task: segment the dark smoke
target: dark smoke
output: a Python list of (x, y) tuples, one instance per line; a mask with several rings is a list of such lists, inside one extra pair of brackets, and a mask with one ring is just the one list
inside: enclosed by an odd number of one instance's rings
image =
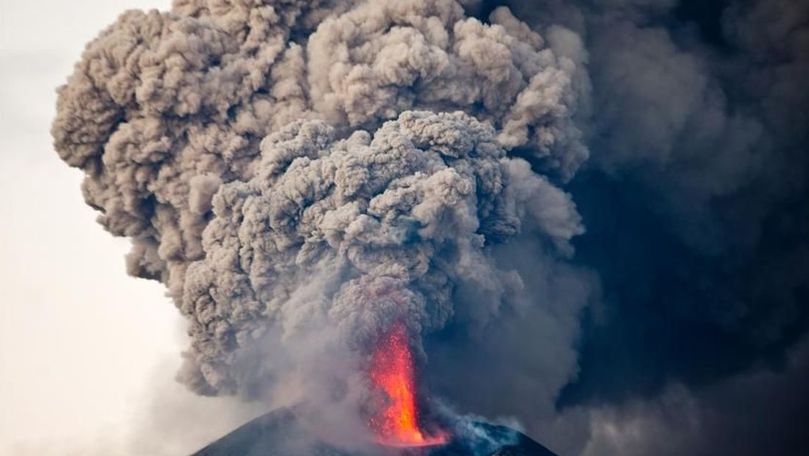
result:
[[(362, 368), (368, 347), (394, 320), (407, 323), (429, 388), (461, 411), (519, 419), (529, 431), (563, 454), (759, 454), (769, 441), (774, 454), (800, 454), (809, 446), (796, 430), (805, 419), (772, 390), (788, 389), (805, 404), (805, 343), (809, 322), (809, 217), (807, 141), (809, 115), (809, 2), (752, 0), (326, 1), (176, 0), (170, 12), (128, 12), (90, 44), (61, 93), (53, 133), (57, 151), (67, 163), (85, 170), (84, 195), (107, 231), (133, 239), (127, 265), (131, 275), (162, 281), (188, 322), (191, 341), (181, 379), (201, 394), (236, 394), (330, 411), (331, 432), (356, 435), (364, 425), (353, 413), (366, 394)], [(779, 426), (757, 428), (739, 416), (751, 410)]]
[[(800, 1), (715, 1), (666, 0), (550, 1), (483, 2), (488, 9), (505, 4), (539, 31), (560, 23), (579, 33), (585, 43), (593, 94), (588, 122), (581, 124), (593, 157), (567, 188), (574, 197), (588, 232), (575, 240), (576, 262), (598, 272), (603, 297), (583, 317), (578, 377), (564, 388), (556, 406), (572, 413), (583, 408), (612, 410), (613, 434), (599, 439), (627, 437), (626, 446), (595, 445), (589, 454), (804, 454), (809, 445), (799, 428), (806, 420), (779, 396), (787, 387), (796, 403), (806, 403), (807, 390), (796, 386), (806, 373), (796, 344), (805, 343), (809, 320), (809, 217), (807, 139), (809, 96), (805, 87), (809, 69), (809, 3)], [(780, 380), (770, 382), (746, 381), (770, 375)], [(674, 404), (683, 399), (692, 405), (675, 411)], [(744, 421), (778, 423), (757, 428)]]

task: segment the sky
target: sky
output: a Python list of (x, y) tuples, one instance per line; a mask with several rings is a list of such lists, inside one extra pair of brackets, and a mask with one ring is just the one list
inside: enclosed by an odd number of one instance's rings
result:
[[(30, 2), (2, 0), (0, 7), (0, 191), (4, 196), (0, 202), (0, 287), (3, 301), (0, 305), (0, 404), (0, 455), (132, 454), (132, 448), (150, 447), (148, 454), (174, 454), (192, 450), (244, 418), (238, 404), (228, 409), (223, 400), (201, 400), (173, 382), (184, 340), (183, 324), (160, 284), (126, 276), (124, 258), (129, 241), (107, 235), (95, 221), (96, 213), (84, 203), (79, 188), (82, 172), (65, 166), (53, 150), (49, 131), (55, 108), (55, 88), (63, 83), (86, 43), (126, 8), (167, 8), (169, 1), (129, 0), (99, 0), (76, 2), (53, 0)], [(156, 413), (183, 402), (171, 412), (189, 414), (188, 420), (215, 407), (220, 421), (180, 435), (163, 434), (161, 448), (143, 438), (142, 426), (161, 426)], [(164, 396), (154, 396), (156, 387)]]

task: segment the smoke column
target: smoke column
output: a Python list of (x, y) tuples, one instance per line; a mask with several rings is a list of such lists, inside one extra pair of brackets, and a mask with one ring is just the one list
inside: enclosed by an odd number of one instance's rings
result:
[[(574, 118), (590, 89), (577, 36), (563, 28), (552, 28), (544, 38), (504, 8), (494, 9), (485, 21), (467, 16), (463, 5), (451, 0), (410, 0), (354, 2), (176, 0), (170, 12), (127, 12), (89, 44), (66, 85), (59, 89), (58, 113), (52, 129), (56, 150), (65, 162), (86, 172), (82, 189), (87, 203), (101, 212), (98, 221), (112, 234), (133, 240), (126, 264), (131, 275), (161, 281), (189, 324), (190, 343), (179, 378), (196, 392), (278, 400), (306, 409), (350, 412), (368, 405), (367, 366), (376, 343), (394, 325), (403, 324), (418, 365), (430, 363), (423, 339), (454, 322), (480, 337), (503, 314), (517, 317), (532, 313), (525, 296), (532, 288), (519, 271), (552, 266), (573, 253), (569, 241), (584, 231), (572, 198), (560, 188), (589, 156)], [(524, 244), (538, 249), (540, 256), (520, 265), (502, 252)], [(558, 389), (568, 378), (576, 357), (567, 353), (551, 389)], [(585, 300), (577, 297), (566, 310), (556, 310), (572, 321)], [(564, 332), (562, 345), (571, 346), (574, 331)]]
[(205, 395), (232, 395), (291, 407), (329, 440), (370, 441), (368, 414), (380, 420), (378, 386), (370, 373), (391, 334), (405, 333), (415, 375), (416, 402), (440, 397), (435, 408), (518, 421), (527, 432), (563, 455), (807, 454), (806, 420), (809, 331), (809, 133), (809, 3), (792, 0), (479, 0), (319, 0), (176, 0), (169, 12), (128, 11), (90, 43), (62, 89), (52, 132), (59, 157), (84, 171), (83, 195), (109, 233), (132, 239), (127, 265), (130, 275), (160, 281), (188, 323), (189, 343), (179, 377), (190, 389)]

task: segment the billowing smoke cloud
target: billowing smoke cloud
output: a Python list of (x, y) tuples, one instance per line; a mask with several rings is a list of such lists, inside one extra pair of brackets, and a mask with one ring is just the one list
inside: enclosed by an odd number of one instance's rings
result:
[[(809, 52), (808, 3), (795, 1), (588, 0), (488, 1), (252, 1), (176, 0), (170, 12), (128, 12), (90, 44), (61, 94), (53, 132), (57, 151), (67, 163), (85, 170), (84, 195), (110, 233), (133, 239), (127, 265), (131, 275), (162, 281), (189, 322), (191, 341), (181, 378), (198, 393), (282, 397), (285, 404), (320, 403), (352, 432), (363, 424), (344, 419), (362, 400), (361, 364), (370, 343), (395, 320), (407, 324), (430, 388), (459, 411), (518, 418), (528, 431), (564, 454), (713, 454), (737, 451), (733, 436), (756, 431), (733, 405), (739, 400), (788, 428), (793, 411), (769, 405), (767, 389), (801, 383), (804, 357), (771, 375), (809, 330), (807, 152)], [(784, 430), (784, 455), (806, 445), (798, 433)], [(706, 421), (724, 443), (714, 443), (694, 423)], [(776, 428), (748, 448), (756, 449), (779, 432)]]
[[(525, 161), (507, 158), (490, 127), (462, 113), (436, 114), (420, 111), (405, 111), (398, 119), (384, 124), (373, 136), (363, 130), (335, 143), (333, 129), (321, 121), (296, 122), (264, 139), (253, 179), (225, 184), (213, 199), (213, 218), (205, 230), (202, 241), (205, 259), (191, 263), (187, 270), (181, 310), (193, 318), (192, 336), (195, 349), (189, 357), (209, 388), (230, 391), (237, 388), (228, 358), (231, 352), (260, 338), (268, 324), (279, 324), (288, 338), (300, 328), (311, 330), (312, 319), (323, 315), (356, 348), (372, 345), (382, 331), (401, 320), (415, 333), (442, 328), (453, 315), (452, 296), (455, 285), (464, 280), (488, 294), (496, 306), (521, 286), (519, 277), (499, 270), (485, 252), (488, 243), (497, 243), (523, 229), (522, 220), (529, 218), (552, 241), (562, 246), (581, 229), (578, 216), (568, 196), (532, 171)], [(332, 271), (318, 295), (296, 300), (296, 294), (315, 273)]]
[[(572, 252), (569, 241), (584, 231), (573, 201), (558, 185), (571, 178), (589, 154), (573, 118), (590, 90), (579, 39), (561, 27), (542, 37), (504, 8), (495, 9), (485, 22), (466, 16), (462, 5), (452, 0), (345, 2), (177, 1), (170, 12), (127, 12), (90, 44), (67, 84), (61, 88), (53, 135), (61, 158), (86, 172), (83, 188), (86, 201), (101, 212), (99, 222), (112, 234), (133, 239), (127, 262), (131, 275), (162, 281), (189, 324), (191, 343), (180, 378), (198, 393), (277, 397), (359, 402), (355, 376), (370, 345), (395, 321), (407, 324), (420, 357), (427, 355), (421, 337), (455, 323), (481, 333), (500, 312), (543, 317), (554, 345), (568, 348), (560, 369), (552, 369), (553, 357), (539, 357), (539, 365), (555, 372), (544, 396), (546, 406), (575, 369), (575, 316), (588, 297), (578, 292), (568, 306), (533, 308), (527, 296), (536, 278), (522, 275), (535, 265), (549, 268)], [(516, 260), (501, 253), (511, 242), (529, 242), (543, 252), (538, 258)], [(344, 383), (337, 400), (316, 376)], [(566, 316), (564, 330), (555, 329), (555, 313)], [(512, 351), (512, 341), (504, 338), (503, 349)], [(527, 392), (542, 391), (540, 382)]]

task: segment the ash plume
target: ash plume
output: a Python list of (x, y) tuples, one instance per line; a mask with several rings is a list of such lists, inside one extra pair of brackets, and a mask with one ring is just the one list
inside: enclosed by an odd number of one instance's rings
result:
[[(421, 338), (456, 320), (480, 331), (501, 313), (521, 313), (526, 307), (528, 285), (510, 260), (497, 258), (497, 250), (528, 237), (543, 250), (536, 264), (563, 261), (572, 251), (569, 241), (584, 230), (572, 198), (560, 188), (589, 156), (574, 118), (590, 89), (577, 36), (559, 27), (545, 38), (503, 8), (494, 9), (485, 22), (467, 15), (462, 4), (451, 0), (341, 2), (176, 0), (170, 12), (126, 12), (87, 47), (66, 85), (59, 89), (58, 112), (52, 131), (59, 157), (86, 173), (82, 189), (87, 203), (100, 211), (99, 221), (111, 234), (133, 240), (127, 263), (130, 275), (161, 281), (188, 322), (191, 341), (180, 377), (191, 389), (204, 394), (239, 394), (252, 399), (284, 390), (284, 401), (324, 396), (324, 401), (358, 402), (356, 372), (367, 349), (389, 324), (405, 322), (421, 360), (429, 359)], [(566, 382), (575, 358), (569, 357), (551, 390)], [(314, 377), (337, 378), (339, 396)], [(583, 305), (584, 299), (559, 312), (573, 317)], [(561, 343), (570, 348), (573, 333), (564, 332)]]
[[(802, 404), (809, 322), (809, 225), (808, 148), (809, 9), (806, 2), (783, 0), (502, 0), (176, 0), (169, 11), (128, 11), (90, 43), (62, 89), (52, 132), (59, 157), (84, 171), (83, 195), (109, 233), (132, 239), (126, 267), (132, 276), (161, 281), (188, 322), (190, 342), (179, 378), (193, 390), (206, 395), (232, 394), (296, 408), (334, 441), (368, 431), (356, 411), (367, 405), (368, 386), (363, 371), (371, 346), (391, 324), (406, 324), (421, 381), (454, 411), (514, 422), (562, 454), (804, 454), (809, 445), (796, 426), (803, 416), (770, 390), (783, 387)], [(747, 410), (761, 410), (761, 420), (739, 417)], [(705, 419), (711, 431), (692, 425)]]

